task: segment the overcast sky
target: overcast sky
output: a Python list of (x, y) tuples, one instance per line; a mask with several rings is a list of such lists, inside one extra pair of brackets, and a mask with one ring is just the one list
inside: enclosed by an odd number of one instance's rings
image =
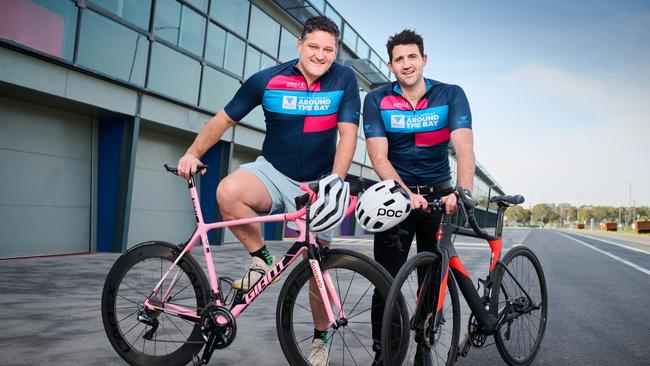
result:
[(434, 1), (330, 0), (331, 4), (382, 57), (387, 58), (385, 44), (388, 36), (406, 28), (414, 29), (424, 37), (428, 63), (425, 69), (425, 77), (462, 86), (472, 106), (476, 158), (508, 193), (521, 193), (527, 197), (527, 205), (545, 202), (562, 202), (627, 206), (629, 181), (632, 188), (632, 199), (638, 205), (650, 205), (650, 1), (552, 0), (501, 1), (461, 0)]

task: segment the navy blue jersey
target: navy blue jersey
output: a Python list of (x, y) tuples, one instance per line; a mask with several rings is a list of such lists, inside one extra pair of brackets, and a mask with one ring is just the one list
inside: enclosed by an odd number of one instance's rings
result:
[(296, 65), (297, 59), (261, 71), (253, 75), (244, 83), (224, 109), (227, 115), (235, 121), (239, 121), (254, 108), (261, 104), (265, 115), (266, 131), (262, 154), (275, 168), (285, 175), (299, 182), (311, 181), (331, 172), (336, 149), (337, 131), (337, 123), (342, 122), (359, 124), (360, 101), (357, 81), (352, 70), (334, 62), (329, 70), (311, 84), (308, 89), (306, 80)]
[(460, 128), (471, 128), (471, 114), (468, 101), (463, 91), (459, 86), (446, 84), (426, 78), (426, 92), (414, 108), (402, 94), (398, 83), (396, 82), (374, 90), (367, 95), (364, 102), (363, 119), (365, 138), (384, 137), (388, 140), (388, 158), (402, 180), (409, 185), (428, 185), (444, 181), (451, 178), (448, 156), (448, 148), (451, 131)]

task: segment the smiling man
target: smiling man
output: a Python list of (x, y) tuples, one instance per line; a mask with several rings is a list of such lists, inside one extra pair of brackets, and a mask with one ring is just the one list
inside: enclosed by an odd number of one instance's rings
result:
[[(414, 235), (417, 242), (417, 251), (432, 250), (440, 220), (440, 213), (427, 211), (428, 201), (439, 198), (444, 202), (448, 214), (457, 210), (449, 163), (448, 148), (450, 140), (455, 150), (458, 164), (457, 185), (472, 191), (475, 165), (470, 107), (463, 91), (460, 87), (424, 78), (423, 71), (427, 61), (422, 37), (413, 31), (405, 30), (389, 38), (387, 45), (390, 69), (397, 81), (370, 92), (366, 97), (364, 103), (363, 123), (368, 153), (377, 174), (382, 180), (391, 179), (398, 181), (410, 196), (413, 209), (404, 222), (388, 231), (377, 233), (374, 237), (374, 258), (394, 277), (406, 260)], [(377, 297), (373, 297), (373, 338), (378, 339), (383, 308)], [(417, 348), (415, 365), (430, 365), (432, 361), (430, 350), (423, 344)], [(376, 357), (375, 365), (381, 364), (380, 357)], [(374, 347), (379, 356), (379, 342)]]
[[(263, 143), (262, 154), (255, 162), (244, 165), (221, 181), (217, 190), (217, 199), (223, 220), (248, 218), (262, 213), (295, 211), (295, 197), (304, 194), (299, 188), (300, 183), (317, 180), (323, 176), (332, 173), (344, 180), (351, 163), (355, 148), (360, 105), (357, 81), (352, 70), (334, 62), (338, 52), (340, 31), (335, 23), (327, 17), (320, 16), (307, 19), (297, 44), (298, 59), (263, 70), (253, 75), (246, 81), (227, 105), (205, 125), (178, 164), (179, 174), (186, 178), (196, 173), (201, 156), (223, 136), (224, 132), (260, 104), (263, 108), (266, 122), (266, 135)], [(241, 280), (232, 286), (247, 291), (272, 267), (274, 260), (263, 243), (259, 224), (248, 224), (229, 228), (251, 254), (251, 264)], [(316, 306), (318, 300), (312, 299), (315, 323), (314, 336), (308, 360), (312, 365), (323, 366), (327, 364), (327, 321), (323, 321), (322, 306)], [(331, 231), (319, 234), (319, 239), (326, 244), (331, 240)], [(340, 139), (337, 146), (337, 131)]]

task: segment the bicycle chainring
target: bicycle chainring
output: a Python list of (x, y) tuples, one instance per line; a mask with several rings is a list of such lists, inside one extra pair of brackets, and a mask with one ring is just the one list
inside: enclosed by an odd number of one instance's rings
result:
[(487, 339), (487, 335), (482, 332), (479, 325), (477, 320), (473, 314), (471, 314), (468, 323), (468, 336), (472, 346), (478, 348), (482, 347), (485, 343)]
[(212, 334), (215, 333), (215, 340), (212, 346), (212, 349), (222, 349), (228, 347), (235, 340), (237, 329), (235, 319), (232, 314), (227, 308), (218, 306), (213, 303), (209, 303), (203, 310), (201, 316), (201, 328), (204, 339), (207, 342)]

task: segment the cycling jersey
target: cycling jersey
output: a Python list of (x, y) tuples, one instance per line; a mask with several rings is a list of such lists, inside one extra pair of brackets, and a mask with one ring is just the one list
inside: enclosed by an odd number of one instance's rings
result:
[(371, 92), (367, 95), (364, 102), (363, 119), (365, 138), (386, 137), (389, 145), (388, 158), (403, 181), (408, 185), (429, 185), (451, 179), (448, 155), (448, 148), (451, 131), (460, 128), (471, 128), (471, 113), (467, 99), (463, 91), (459, 86), (446, 84), (426, 78), (426, 92), (414, 108), (404, 96), (398, 83), (394, 82)]
[(337, 122), (359, 123), (360, 100), (357, 81), (352, 70), (334, 62), (326, 73), (313, 82), (308, 89), (306, 80), (296, 65), (297, 59), (261, 71), (250, 77), (242, 86), (224, 109), (227, 115), (235, 121), (239, 121), (254, 108), (261, 104), (265, 115), (266, 125), (266, 136), (263, 143), (262, 155), (281, 173), (299, 182), (311, 181), (331, 172), (336, 149)]

